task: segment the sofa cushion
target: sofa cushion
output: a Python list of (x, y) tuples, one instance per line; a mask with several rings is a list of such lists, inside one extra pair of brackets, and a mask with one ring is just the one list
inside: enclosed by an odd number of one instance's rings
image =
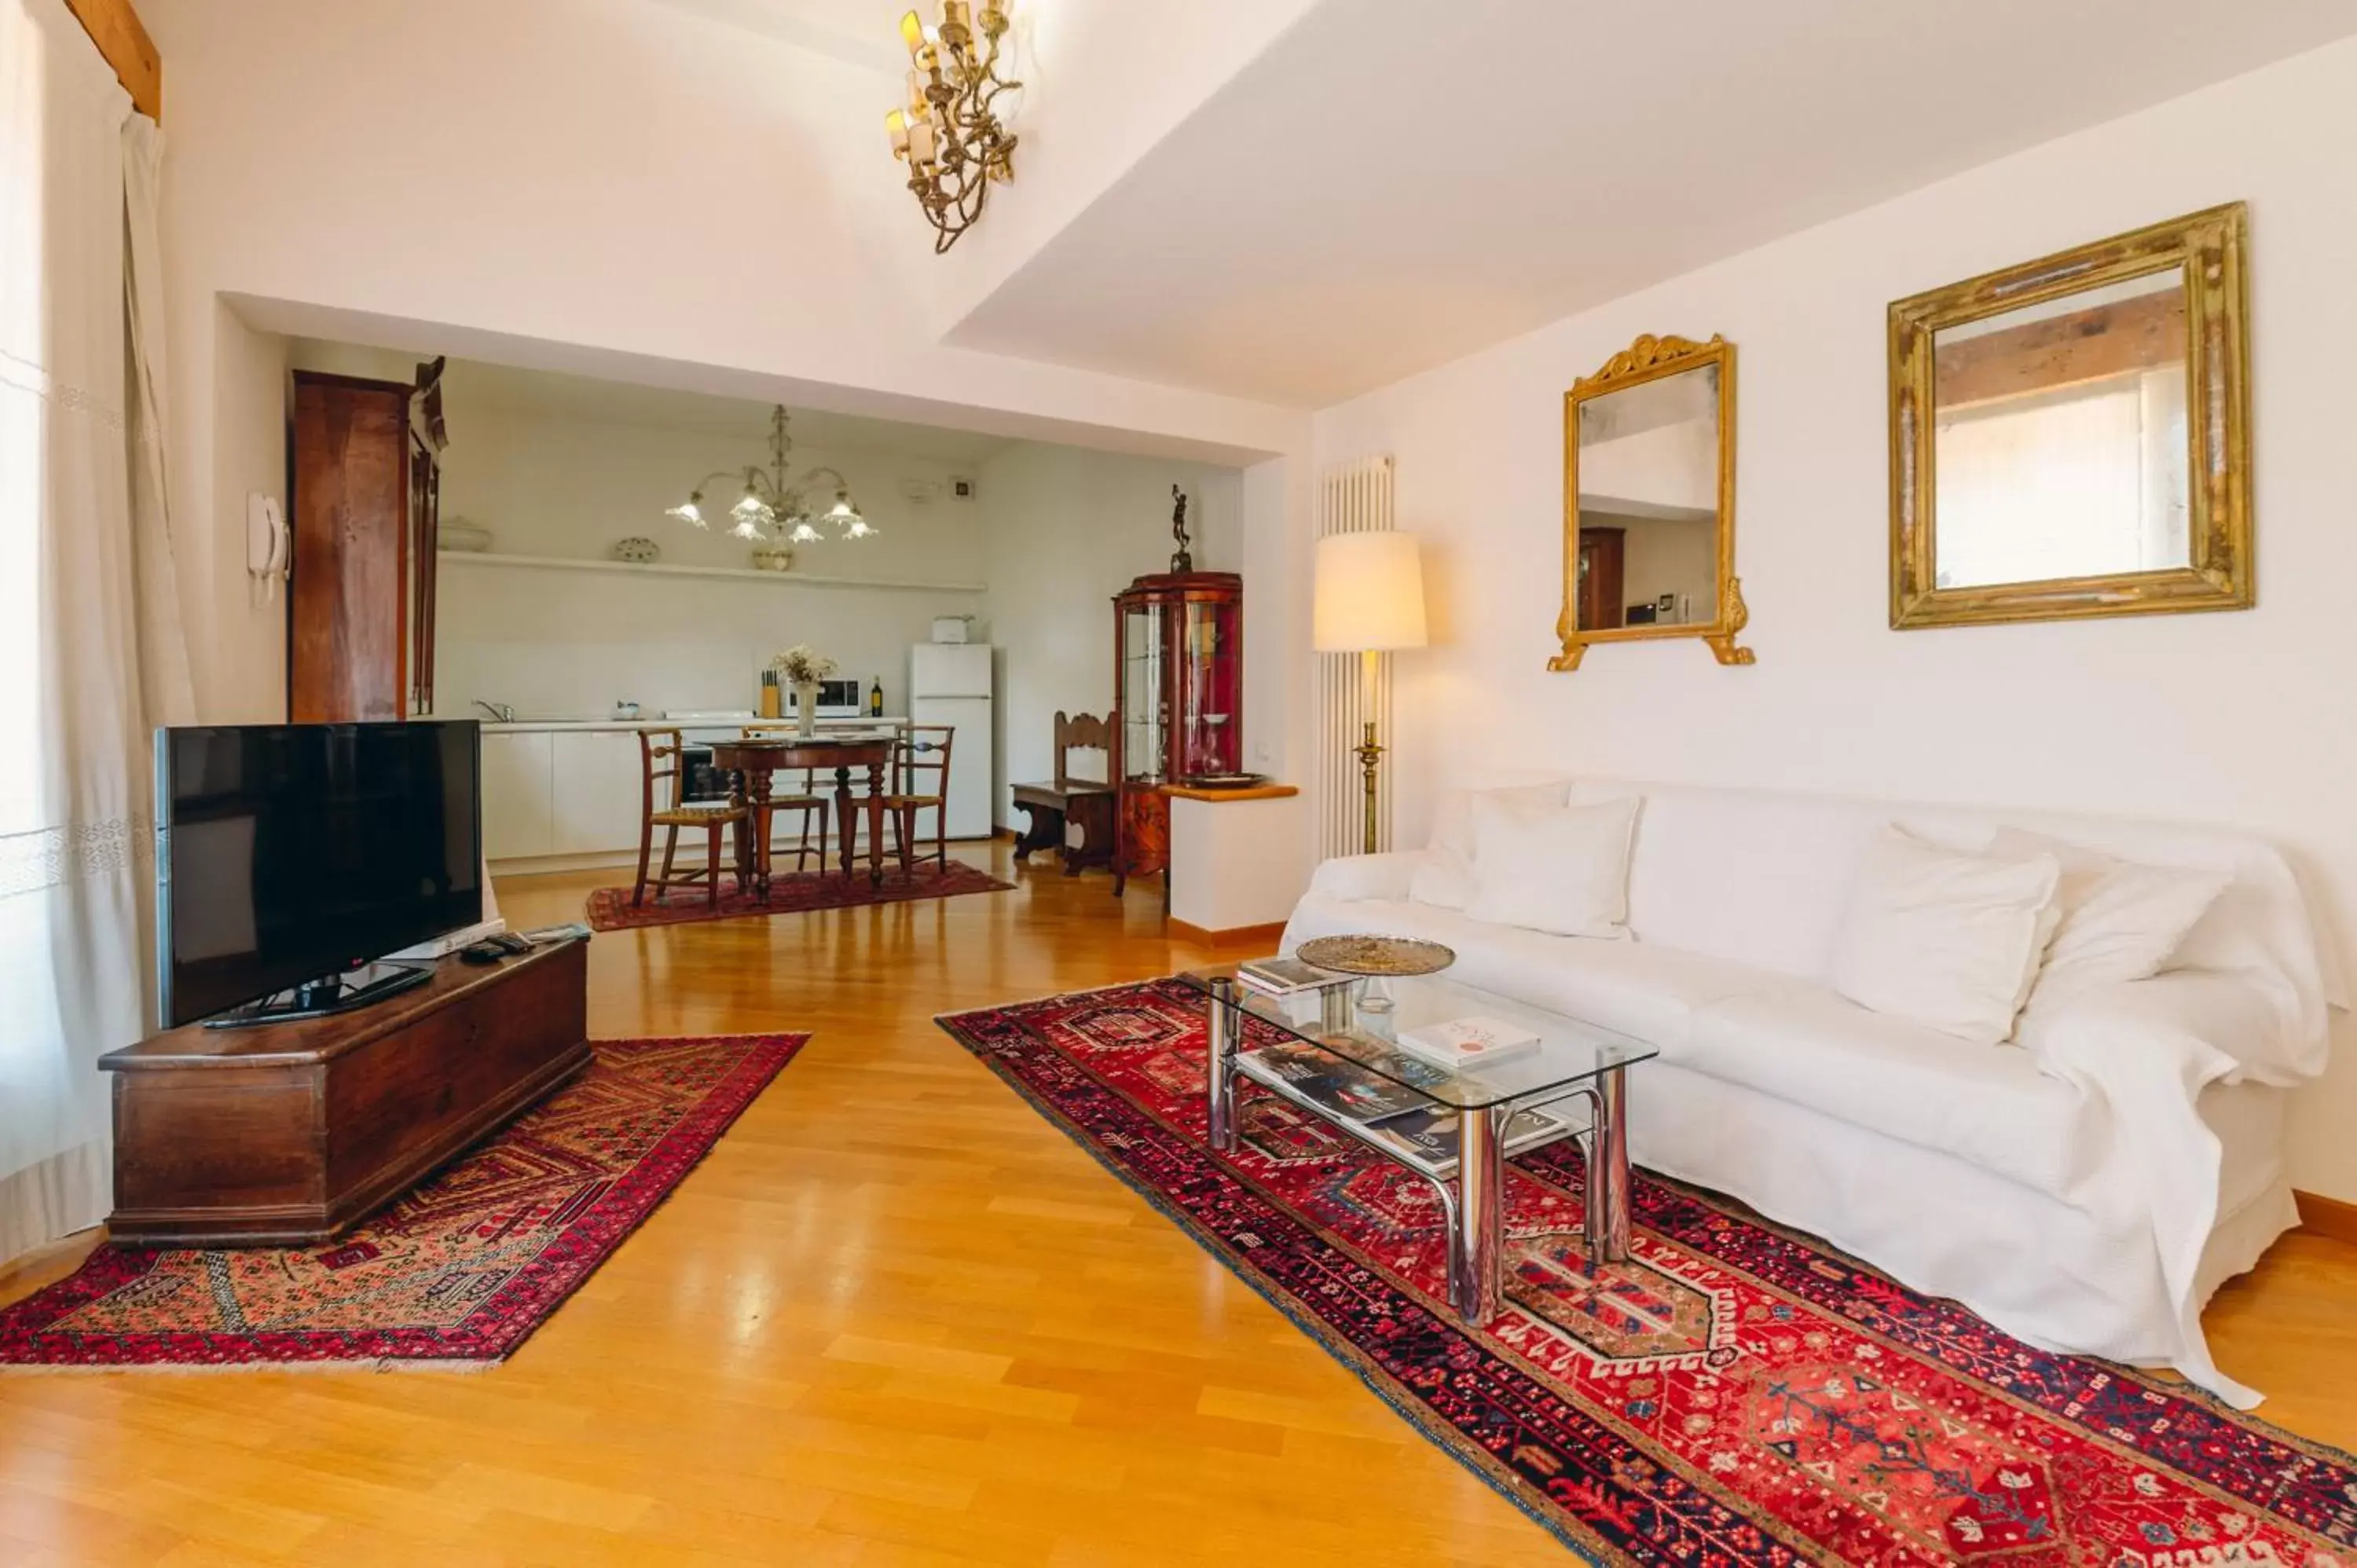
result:
[(1971, 1043), (1989, 1046), (2007, 1038), (2038, 974), (2040, 961), (2059, 918), (2059, 863), (2050, 854), (2016, 859), (1964, 854), (1941, 848), (1887, 826), (1867, 849), (1835, 953), (1831, 982), (1839, 993), (1877, 1012), (1910, 1019)]
[(1407, 896), (1415, 901), (1450, 909), (1464, 910), (1475, 897), (1476, 886), (1473, 861), (1475, 852), (1474, 801), (1485, 800), (1547, 807), (1561, 807), (1570, 787), (1567, 779), (1555, 779), (1523, 784), (1503, 785), (1480, 789), (1454, 789), (1444, 791), (1436, 809), (1429, 845), (1418, 862)]
[(2064, 1005), (2072, 998), (2109, 985), (2146, 979), (2160, 972), (2233, 879), (2224, 872), (2137, 864), (2046, 835), (2008, 827), (1998, 831), (1987, 852), (1998, 857), (2025, 859), (2042, 854), (2057, 860), (2062, 873), (2058, 893), (2060, 919), (2026, 1006), (2029, 1013), (2042, 1013)]
[(1466, 909), (1475, 897), (1476, 884), (1472, 862), (1451, 850), (1436, 847), (1421, 852), (1405, 896), (1414, 902), (1459, 911)]
[(1632, 800), (1575, 807), (1532, 805), (1488, 795), (1475, 798), (1474, 891), (1465, 911), (1473, 919), (1567, 936), (1619, 939), (1626, 936), (1628, 862), (1639, 802)]
[(1630, 927), (1638, 940), (1705, 952), (1821, 981), (1829, 973), (1832, 949), (1864, 846), (1889, 818), (1854, 802), (1752, 791), (1583, 780), (1571, 791), (1572, 803), (1641, 796), (1644, 802), (1633, 845), (1630, 882)]
[(1437, 801), (1428, 849), (1445, 851), (1469, 864), (1475, 853), (1473, 801), (1478, 797), (1517, 804), (1560, 807), (1565, 804), (1572, 785), (1567, 779), (1558, 779), (1480, 789), (1456, 789), (1444, 791)]
[[(2107, 1139), (2093, 1135), (2094, 1105), (2069, 1085), (2042, 1073), (2031, 1053), (2012, 1045), (1961, 1050), (1953, 1037), (1925, 1026), (1867, 1010), (1822, 987), (1796, 984), (1727, 998), (1699, 1012), (1678, 1038), (1665, 1043), (1664, 1058), (1713, 1078), (1768, 1094), (1909, 1143), (1955, 1155), (2060, 1197), (2081, 1170), (2108, 1156)], [(1644, 1092), (1641, 1067), (1631, 1092)]]

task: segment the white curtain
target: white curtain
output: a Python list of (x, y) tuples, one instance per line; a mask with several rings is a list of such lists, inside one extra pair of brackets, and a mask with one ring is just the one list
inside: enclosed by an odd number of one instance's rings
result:
[(152, 726), (187, 720), (191, 704), (175, 585), (163, 459), (156, 200), (161, 144), (60, 0), (0, 0), (0, 710), (9, 727), (0, 749), (0, 1260), (102, 1221), (110, 1205), (109, 1092), (96, 1058), (142, 1036), (152, 1015)]

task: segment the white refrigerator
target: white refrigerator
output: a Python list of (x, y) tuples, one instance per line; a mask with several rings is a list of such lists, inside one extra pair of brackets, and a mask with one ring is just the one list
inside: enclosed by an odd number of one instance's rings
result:
[(947, 796), (946, 833), (952, 839), (986, 838), (994, 832), (993, 789), (995, 743), (993, 707), (993, 648), (987, 644), (920, 644), (910, 648), (909, 717), (917, 725), (949, 725), (954, 728)]

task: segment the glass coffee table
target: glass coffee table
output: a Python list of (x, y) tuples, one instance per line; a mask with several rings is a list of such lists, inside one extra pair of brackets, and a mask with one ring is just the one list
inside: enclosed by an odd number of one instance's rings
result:
[[(1273, 995), (1241, 981), (1232, 963), (1181, 975), (1208, 998), (1207, 1141), (1215, 1151), (1232, 1153), (1238, 1144), (1237, 1079), (1250, 1079), (1433, 1184), (1448, 1211), (1449, 1305), (1468, 1323), (1485, 1324), (1500, 1311), (1503, 1254), (1504, 1160), (1567, 1137), (1582, 1138), (1586, 1145), (1585, 1237), (1590, 1262), (1623, 1262), (1629, 1255), (1630, 1182), (1625, 1115), (1627, 1068), (1658, 1055), (1655, 1046), (1436, 975), (1373, 980), (1341, 975), (1310, 989)], [(1500, 1021), (1537, 1036), (1537, 1047), (1509, 1059), (1451, 1072), (1394, 1045), (1400, 1032), (1476, 1017)]]

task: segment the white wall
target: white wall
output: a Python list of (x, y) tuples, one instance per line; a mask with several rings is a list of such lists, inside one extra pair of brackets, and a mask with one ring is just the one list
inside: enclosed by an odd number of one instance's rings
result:
[[(982, 503), (990, 520), (985, 634), (1005, 651), (999, 664), (996, 805), (1000, 822), (1021, 825), (1007, 803), (1006, 785), (1053, 777), (1053, 716), (1059, 711), (1103, 715), (1114, 703), (1112, 597), (1137, 576), (1167, 571), (1176, 545), (1170, 534), (1171, 485), (1181, 485), (1189, 494), (1189, 524), (1198, 570), (1241, 571), (1243, 480), (1237, 470), (1023, 443), (989, 459), (977, 476)], [(1248, 580), (1245, 601), (1247, 625), (1258, 612)], [(1248, 694), (1246, 750), (1257, 733)]]
[(283, 583), (266, 594), (249, 577), (245, 518), (249, 495), (260, 494), (288, 504), (285, 396), (289, 346), (284, 336), (249, 328), (226, 304), (214, 300), (208, 313), (214, 331), (210, 384), (199, 392), (181, 385), (169, 414), (167, 444), (178, 451), (204, 450), (211, 461), (176, 467), (170, 476), (176, 554), (200, 718), (209, 723), (273, 722), (285, 717), (286, 610)]
[[(489, 567), (446, 561), (439, 578), (437, 708), (463, 715), (477, 698), (509, 703), (523, 714), (602, 714), (626, 699), (654, 714), (669, 708), (755, 706), (760, 672), (775, 651), (803, 642), (835, 659), (845, 673), (883, 680), (888, 713), (905, 714), (907, 646), (925, 637), (934, 616), (979, 612), (980, 593), (790, 585), (792, 575), (842, 575), (897, 582), (982, 585), (984, 565), (983, 520), (974, 503), (912, 502), (899, 493), (900, 478), (939, 478), (935, 467), (874, 454), (796, 446), (790, 463), (796, 475), (821, 465), (840, 469), (878, 537), (795, 547), (795, 569), (786, 579), (757, 581)], [(704, 476), (762, 455), (759, 440), (468, 407), (452, 400), (443, 512), (492, 528), (497, 553), (602, 560), (624, 536), (656, 542), (665, 564), (748, 568), (752, 546), (726, 533), (724, 510), (737, 492), (707, 498), (716, 525), (702, 531), (662, 515)]]
[[(2021, 154), (1587, 312), (1320, 414), (1314, 437), (1320, 464), (1378, 450), (1397, 455), (1400, 521), (1426, 540), (1437, 647), (1399, 660), (1402, 836), (1414, 842), (1437, 772), (1477, 759), (1665, 779), (2114, 812), (2231, 824), (2280, 840), (2312, 882), (2330, 940), (2346, 947), (2357, 910), (2357, 725), (2350, 720), (2349, 586), (2357, 581), (2357, 532), (2345, 470), (2350, 369), (2357, 355), (2357, 223), (2347, 153), (2357, 142), (2357, 44), (2348, 42)], [(2259, 606), (2250, 612), (1898, 632), (1887, 628), (1886, 303), (1904, 295), (2234, 198), (2251, 202)], [(1723, 334), (1738, 346), (1738, 568), (1754, 618), (1755, 669), (1723, 669), (1685, 640), (1592, 649), (1577, 673), (1547, 673), (1561, 583), (1561, 395), (1640, 333)], [(2339, 1017), (2335, 1069), (2297, 1105), (2292, 1174), (2301, 1187), (2357, 1199), (2357, 1030)]]
[[(274, 712), (283, 694), (283, 609), (249, 607), (242, 575), (242, 503), (251, 434), (279, 406), (253, 369), (248, 327), (616, 376), (808, 406), (1137, 449), (1190, 447), (1217, 461), (1295, 452), (1307, 443), (1307, 418), (1290, 410), (939, 345), (927, 303), (943, 278), (882, 140), (881, 110), (899, 96), (893, 80), (772, 38), (637, 0), (407, 0), (398, 6), (321, 5), (304, 0), (145, 0), (142, 12), (171, 68), (165, 225), (176, 426), (168, 446), (188, 580), (201, 714), (215, 718)], [(997, 197), (993, 210), (1020, 203), (1020, 184)]]

